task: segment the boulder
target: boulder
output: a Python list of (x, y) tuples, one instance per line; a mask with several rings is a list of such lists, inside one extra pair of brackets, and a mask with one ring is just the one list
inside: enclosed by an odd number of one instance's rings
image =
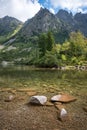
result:
[(30, 99), (29, 103), (37, 105), (44, 105), (47, 101), (47, 97), (46, 96), (42, 96), (36, 95), (38, 96), (32, 96)]
[(62, 102), (66, 103), (69, 102), (77, 100), (76, 99), (76, 98), (68, 94), (58, 94), (60, 95), (56, 95), (51, 98), (51, 101), (56, 102)]

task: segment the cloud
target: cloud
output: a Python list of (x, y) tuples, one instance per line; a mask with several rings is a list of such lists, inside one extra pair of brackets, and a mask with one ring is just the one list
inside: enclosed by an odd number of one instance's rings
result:
[[(87, 0), (43, 0), (45, 1), (41, 0), (0, 0), (0, 17), (3, 17), (7, 15), (14, 17), (22, 21), (24, 21), (28, 19), (33, 17), (40, 9), (40, 7), (44, 6), (45, 7), (49, 9), (50, 11), (50, 12), (54, 13), (60, 9), (60, 8), (65, 9), (66, 9), (73, 12), (73, 13), (80, 12), (87, 13)], [(41, 5), (42, 4), (44, 5)]]
[[(60, 8), (69, 10), (75, 13), (75, 12), (79, 12), (79, 11), (83, 12), (87, 10), (87, 0), (49, 0), (51, 5), (54, 9)], [(86, 7), (85, 9), (84, 11), (84, 7)]]
[(0, 17), (2, 17), (8, 15), (16, 18), (22, 21), (24, 21), (34, 16), (40, 9), (41, 5), (38, 1), (39, 0), (0, 0)]
[(50, 8), (49, 11), (54, 14), (55, 14), (55, 12), (53, 8)]

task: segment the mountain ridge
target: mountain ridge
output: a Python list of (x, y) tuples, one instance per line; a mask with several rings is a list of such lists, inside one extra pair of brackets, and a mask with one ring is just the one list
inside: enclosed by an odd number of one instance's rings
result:
[[(20, 39), (18, 40), (24, 39), (24, 41), (28, 41), (31, 37), (37, 36), (42, 33), (47, 33), (48, 31), (52, 31), (56, 37), (56, 39), (60, 37), (61, 40), (64, 36), (64, 40), (62, 40), (62, 42), (68, 38), (69, 33), (70, 33), (74, 31), (81, 31), (84, 35), (85, 36), (87, 37), (87, 14), (77, 13), (74, 15), (70, 12), (70, 14), (68, 11), (61, 9), (60, 9), (56, 15), (52, 14), (49, 10), (45, 8), (41, 8), (40, 10), (33, 18), (29, 19), (24, 23), (23, 23), (20, 21), (12, 17), (6, 16), (4, 18), (0, 18), (0, 36), (5, 35), (3, 34), (7, 34), (15, 30), (16, 27), (20, 25), (24, 25), (17, 31), (16, 36), (18, 38)], [(7, 25), (6, 23), (5, 25), (5, 22), (9, 23), (10, 21), (11, 23), (13, 19), (14, 22), (12, 23)], [(57, 41), (59, 42), (58, 39)], [(3, 23), (2, 21), (3, 19)], [(7, 22), (8, 20), (9, 22)], [(13, 24), (14, 23), (16, 24)]]
[(49, 30), (53, 31), (51, 30), (55, 29), (54, 30), (57, 28), (61, 28), (62, 25), (61, 25), (60, 21), (56, 16), (51, 13), (50, 12), (50, 11), (45, 8), (46, 9), (41, 8), (39, 12), (32, 18), (26, 21), (23, 26), (21, 30), (19, 31), (24, 34), (21, 35), (27, 36), (28, 35), (29, 36), (38, 35), (39, 33), (46, 32)]
[[(87, 24), (86, 20), (87, 22), (87, 14), (78, 13), (74, 15), (70, 12), (71, 13), (67, 12), (69, 11), (63, 10), (62, 9), (58, 11), (58, 13), (54, 15), (55, 14), (52, 14), (49, 10), (45, 8), (41, 8), (39, 12), (32, 18), (27, 20), (24, 24), (20, 31), (19, 32), (20, 36), (26, 39), (29, 39), (29, 37), (36, 36), (37, 36), (41, 33), (46, 33), (48, 31), (53, 31), (53, 33), (56, 33), (56, 37), (60, 35), (61, 34), (65, 33), (65, 31), (68, 35), (71, 32), (76, 31), (80, 31), (85, 35), (83, 36), (87, 36), (87, 30), (86, 28)], [(84, 16), (86, 17), (84, 20)], [(81, 18), (83, 19), (80, 20), (80, 18)], [(68, 37), (64, 38), (67, 39), (67, 38)], [(79, 18), (78, 17), (79, 14)], [(61, 35), (60, 37), (62, 37)]]

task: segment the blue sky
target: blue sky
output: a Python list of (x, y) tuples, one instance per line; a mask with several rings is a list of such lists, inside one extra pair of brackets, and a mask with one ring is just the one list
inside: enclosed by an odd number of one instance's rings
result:
[(0, 17), (3, 17), (7, 15), (10, 16), (14, 17), (22, 21), (26, 21), (28, 19), (32, 18), (40, 9), (42, 7), (44, 8), (45, 7), (50, 10), (50, 12), (54, 13), (54, 14), (58, 12), (59, 9), (65, 9), (72, 12), (74, 15), (77, 12), (87, 13), (87, 0), (0, 0)]

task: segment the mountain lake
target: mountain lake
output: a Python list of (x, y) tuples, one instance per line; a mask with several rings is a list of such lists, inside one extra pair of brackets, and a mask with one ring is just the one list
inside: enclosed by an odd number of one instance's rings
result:
[[(43, 69), (27, 66), (10, 66), (6, 67), (0, 67), (0, 123), (1, 121), (0, 126), (1, 130), (29, 130), (86, 130), (87, 128), (87, 112), (83, 110), (85, 106), (86, 110), (87, 110), (87, 71), (69, 70), (61, 70)], [(26, 104), (29, 100), (29, 91), (37, 94), (38, 95), (45, 95), (50, 101), (50, 98), (54, 95), (61, 93), (67, 93), (77, 98), (75, 99), (78, 99), (74, 102), (64, 104), (67, 110), (71, 116), (72, 120), (63, 123), (63, 124), (57, 121), (56, 115), (54, 111), (57, 111), (50, 107), (41, 107), (37, 108), (37, 106), (30, 108), (30, 112), (32, 116), (33, 117), (27, 115), (29, 111), (28, 106), (26, 106)], [(5, 102), (5, 99), (10, 95), (14, 95), (12, 96), (18, 97), (17, 98), (10, 102)], [(35, 119), (37, 115), (38, 120), (35, 120)], [(48, 116), (44, 116), (44, 112), (45, 110), (45, 114)], [(42, 119), (44, 123), (41, 122), (41, 118)], [(51, 124), (52, 121), (56, 123)], [(30, 126), (28, 121), (28, 120), (30, 121)], [(34, 121), (37, 121), (35, 125)], [(34, 114), (32, 114), (32, 109), (33, 111)], [(47, 120), (49, 123), (45, 122)], [(16, 112), (18, 113), (16, 116)], [(26, 114), (26, 118), (25, 120), (25, 116)], [(15, 125), (15, 121), (16, 119), (16, 123)], [(50, 115), (53, 114), (54, 116)], [(20, 126), (18, 125), (21, 124)]]

